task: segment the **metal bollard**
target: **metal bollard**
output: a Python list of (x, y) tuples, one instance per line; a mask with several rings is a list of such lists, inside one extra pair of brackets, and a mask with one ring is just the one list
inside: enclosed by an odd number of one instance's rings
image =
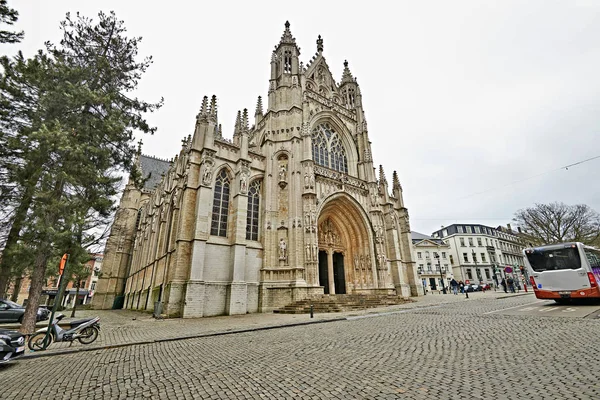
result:
[(312, 303), (310, 306), (310, 318), (313, 318), (314, 316), (314, 308)]

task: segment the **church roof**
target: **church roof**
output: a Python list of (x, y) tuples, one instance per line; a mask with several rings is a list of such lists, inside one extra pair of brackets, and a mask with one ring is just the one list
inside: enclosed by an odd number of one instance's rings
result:
[(166, 160), (159, 159), (154, 157), (144, 155), (140, 155), (139, 158), (141, 171), (143, 179), (149, 178), (144, 184), (144, 189), (149, 190), (153, 190), (160, 182), (164, 173), (165, 175), (170, 166), (170, 162)]

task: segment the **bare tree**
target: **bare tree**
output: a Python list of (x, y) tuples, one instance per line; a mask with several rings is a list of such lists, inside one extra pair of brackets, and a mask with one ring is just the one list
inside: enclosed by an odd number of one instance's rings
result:
[(523, 235), (530, 244), (537, 245), (575, 241), (593, 245), (600, 241), (600, 215), (588, 206), (583, 204), (575, 205), (567, 205), (563, 203), (556, 202), (548, 204), (536, 204), (532, 207), (516, 211), (514, 220), (525, 233)]

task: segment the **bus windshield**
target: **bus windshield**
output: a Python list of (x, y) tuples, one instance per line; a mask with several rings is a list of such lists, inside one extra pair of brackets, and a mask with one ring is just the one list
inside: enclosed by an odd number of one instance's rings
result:
[(577, 269), (581, 268), (581, 261), (577, 247), (567, 247), (569, 248), (552, 249), (535, 249), (531, 252), (526, 253), (528, 261), (535, 272), (540, 272), (550, 270), (556, 270)]

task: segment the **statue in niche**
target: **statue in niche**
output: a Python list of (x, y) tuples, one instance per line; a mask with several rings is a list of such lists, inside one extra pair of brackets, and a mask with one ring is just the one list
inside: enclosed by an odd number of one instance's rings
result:
[(377, 204), (377, 198), (378, 196), (376, 192), (372, 192), (371, 195), (371, 204), (372, 206), (376, 206)]
[(210, 164), (209, 163), (205, 163), (204, 165), (204, 169), (202, 178), (202, 182), (204, 185), (208, 185), (210, 186), (212, 178), (212, 169)]
[(248, 179), (245, 173), (242, 173), (241, 177), (240, 178), (240, 189), (241, 193), (247, 193), (247, 179)]
[(310, 244), (306, 244), (306, 259), (307, 261), (311, 261), (312, 260), (311, 251), (311, 246)]
[(282, 237), (279, 242), (279, 259), (282, 260), (286, 260), (287, 258), (287, 246), (286, 242)]
[(285, 164), (281, 164), (279, 170), (279, 181), (286, 181), (287, 179), (287, 169)]
[(318, 246), (317, 244), (313, 244), (313, 260), (318, 260)]

